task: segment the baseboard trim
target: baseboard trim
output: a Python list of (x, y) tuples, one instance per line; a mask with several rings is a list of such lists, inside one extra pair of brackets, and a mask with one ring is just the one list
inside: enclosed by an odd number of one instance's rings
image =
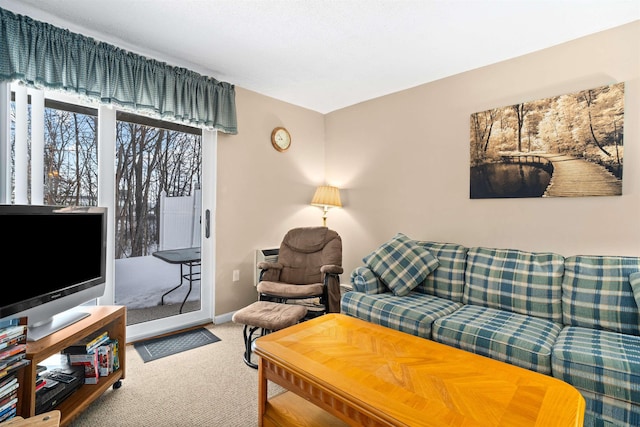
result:
[(215, 316), (214, 319), (214, 324), (220, 324), (230, 322), (232, 321), (233, 314), (236, 312), (234, 311), (235, 312), (226, 313), (219, 316)]

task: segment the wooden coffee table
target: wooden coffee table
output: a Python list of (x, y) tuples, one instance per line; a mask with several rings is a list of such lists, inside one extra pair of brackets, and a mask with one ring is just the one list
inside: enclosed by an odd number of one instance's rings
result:
[[(586, 402), (574, 387), (555, 378), (341, 314), (326, 314), (259, 338), (255, 342), (255, 352), (259, 357), (259, 425), (331, 426), (336, 425), (367, 426), (441, 426), (445, 425), (522, 426), (582, 426)], [(266, 394), (269, 380), (290, 391), (268, 399)]]

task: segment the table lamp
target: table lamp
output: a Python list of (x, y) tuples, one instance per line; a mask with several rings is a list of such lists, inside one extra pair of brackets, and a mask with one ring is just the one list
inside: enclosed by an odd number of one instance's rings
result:
[(337, 187), (331, 186), (319, 186), (316, 190), (310, 205), (321, 207), (323, 208), (323, 226), (326, 226), (327, 213), (329, 208), (336, 207), (342, 207), (339, 190)]

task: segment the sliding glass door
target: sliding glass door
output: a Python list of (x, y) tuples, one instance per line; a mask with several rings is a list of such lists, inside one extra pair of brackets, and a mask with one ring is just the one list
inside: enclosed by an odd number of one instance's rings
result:
[(0, 203), (98, 206), (108, 206), (110, 219), (108, 249), (111, 256), (107, 261), (107, 290), (98, 303), (126, 305), (128, 309), (127, 337), (130, 341), (209, 321), (213, 318), (214, 223), (216, 133), (178, 125), (122, 112), (108, 106), (94, 104), (58, 93), (50, 93), (2, 83), (0, 87), (3, 96), (0, 114), (9, 129), (0, 139)]
[(116, 138), (115, 275), (115, 304), (128, 306), (127, 323), (131, 325), (200, 310), (201, 305), (200, 254), (201, 242), (202, 174), (201, 130), (181, 128), (165, 129), (173, 125), (119, 112), (116, 116)]

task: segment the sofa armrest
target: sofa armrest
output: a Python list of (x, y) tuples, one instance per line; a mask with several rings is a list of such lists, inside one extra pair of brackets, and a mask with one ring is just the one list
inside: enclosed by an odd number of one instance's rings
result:
[(372, 270), (364, 266), (359, 266), (351, 274), (350, 280), (354, 291), (358, 292), (362, 292), (366, 294), (376, 294), (388, 292), (388, 288), (381, 282)]

